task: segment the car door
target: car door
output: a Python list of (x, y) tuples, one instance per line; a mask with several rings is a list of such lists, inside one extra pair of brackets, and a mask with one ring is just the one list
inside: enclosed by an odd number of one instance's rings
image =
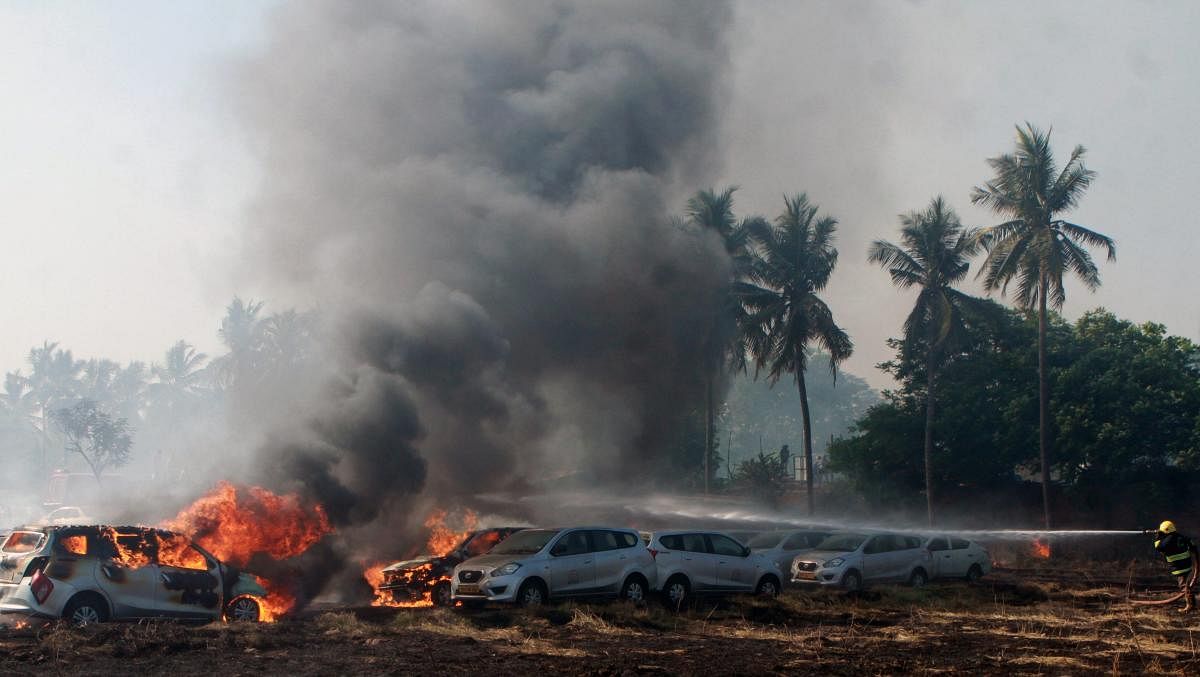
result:
[(981, 563), (982, 558), (980, 553), (975, 549), (969, 547), (970, 543), (968, 540), (959, 538), (950, 538), (950, 550), (954, 567), (952, 576), (959, 577), (965, 577), (972, 564)]
[(711, 590), (717, 588), (717, 574), (716, 559), (709, 551), (708, 541), (703, 534), (699, 533), (681, 534), (680, 540), (683, 547), (681, 555), (683, 563), (683, 569), (691, 581), (693, 590)]
[(111, 531), (96, 540), (97, 552), (95, 579), (110, 601), (113, 618), (153, 617), (157, 615), (158, 566), (154, 563), (153, 543), (147, 540), (145, 533), (140, 531), (127, 533)]
[(550, 594), (554, 596), (575, 595), (591, 590), (595, 585), (595, 557), (585, 530), (569, 530), (560, 535), (550, 551)]
[(752, 589), (755, 584), (755, 568), (752, 562), (748, 557), (749, 550), (732, 539), (721, 534), (709, 534), (708, 538), (716, 566), (717, 588), (723, 590), (743, 591)]
[(621, 576), (628, 557), (622, 550), (616, 533), (606, 530), (593, 530), (588, 532), (588, 536), (595, 559), (595, 591), (601, 593), (617, 593), (622, 582)]
[(198, 551), (184, 537), (172, 535), (161, 539), (157, 550), (158, 584), (156, 595), (157, 608), (162, 615), (179, 618), (196, 619), (215, 619), (221, 616), (223, 606), (221, 576), (218, 563)]
[(890, 536), (884, 535), (877, 535), (869, 538), (863, 547), (862, 576), (864, 581), (879, 581), (886, 580), (891, 574), (891, 563), (889, 562), (891, 546)]
[(935, 578), (951, 577), (955, 575), (953, 572), (955, 568), (952, 555), (947, 537), (939, 536), (930, 539), (927, 545), (927, 549), (930, 553), (931, 559), (931, 566), (930, 577)]

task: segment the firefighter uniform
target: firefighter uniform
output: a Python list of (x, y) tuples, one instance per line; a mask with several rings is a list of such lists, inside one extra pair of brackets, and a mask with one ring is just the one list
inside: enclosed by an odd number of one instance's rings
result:
[(1191, 586), (1195, 556), (1196, 546), (1190, 539), (1182, 534), (1178, 533), (1173, 523), (1169, 521), (1164, 521), (1158, 531), (1154, 545), (1155, 549), (1163, 555), (1171, 574), (1177, 577), (1180, 590), (1184, 595), (1186, 602), (1184, 610), (1189, 612), (1194, 606), (1194, 593)]

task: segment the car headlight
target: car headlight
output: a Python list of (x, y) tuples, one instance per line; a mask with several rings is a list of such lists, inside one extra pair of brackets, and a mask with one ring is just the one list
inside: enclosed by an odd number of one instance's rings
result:
[(845, 563), (844, 559), (839, 557), (825, 562), (823, 567), (828, 568), (836, 568), (841, 566)]
[(519, 563), (512, 562), (502, 566), (490, 572), (492, 576), (505, 576), (514, 574), (521, 566)]

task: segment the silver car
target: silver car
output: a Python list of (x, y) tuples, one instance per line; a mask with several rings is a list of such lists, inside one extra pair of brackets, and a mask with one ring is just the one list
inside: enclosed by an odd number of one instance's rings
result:
[(916, 587), (922, 586), (930, 579), (931, 559), (929, 551), (924, 548), (924, 539), (917, 536), (892, 533), (839, 532), (831, 535), (810, 551), (797, 556), (792, 563), (792, 579), (795, 583), (812, 585), (839, 586), (848, 590), (857, 590), (869, 583), (906, 582)]
[(990, 573), (992, 568), (989, 552), (984, 547), (975, 542), (952, 536), (937, 535), (927, 538), (924, 547), (931, 555), (931, 568), (929, 573), (932, 578), (962, 578), (973, 582)]
[(775, 561), (781, 571), (789, 571), (792, 563), (798, 554), (812, 549), (830, 535), (830, 531), (816, 531), (804, 529), (763, 532), (752, 538), (746, 544), (752, 551), (770, 558)]
[(557, 598), (598, 596), (617, 597), (634, 601), (643, 601), (657, 580), (654, 559), (643, 545), (637, 532), (631, 529), (600, 527), (573, 527), (569, 528), (528, 529), (517, 532), (498, 544), (487, 554), (469, 559), (455, 567), (451, 580), (452, 599), (466, 603), (497, 602), (517, 603), (522, 606), (536, 606)]
[(671, 608), (679, 608), (693, 596), (734, 592), (753, 593), (774, 596), (780, 592), (783, 577), (778, 565), (770, 558), (754, 552), (724, 533), (691, 530), (653, 532), (648, 534), (648, 550), (654, 557), (659, 585), (656, 589), (662, 593), (664, 603)]

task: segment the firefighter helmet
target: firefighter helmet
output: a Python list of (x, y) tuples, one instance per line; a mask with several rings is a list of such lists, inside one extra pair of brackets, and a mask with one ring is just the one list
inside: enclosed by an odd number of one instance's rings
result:
[(1176, 532), (1176, 526), (1172, 521), (1168, 520), (1164, 520), (1159, 527), (1159, 531), (1167, 534)]

